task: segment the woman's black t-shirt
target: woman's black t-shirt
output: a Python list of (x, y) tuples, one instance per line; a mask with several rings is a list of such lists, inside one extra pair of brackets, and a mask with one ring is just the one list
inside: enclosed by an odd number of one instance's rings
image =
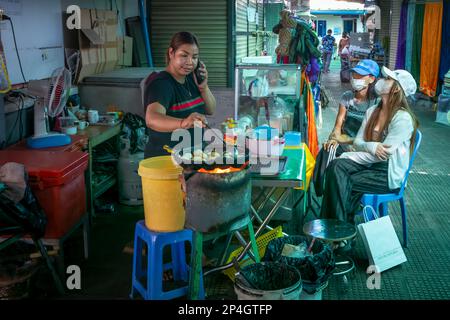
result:
[[(194, 81), (192, 74), (190, 74), (186, 77), (186, 81), (183, 85), (177, 81), (167, 71), (162, 71), (151, 80), (145, 91), (145, 111), (150, 104), (157, 102), (161, 104), (166, 110), (166, 115), (181, 119), (188, 117), (191, 113), (196, 112), (201, 114), (205, 114), (205, 102), (201, 95), (197, 86)], [(159, 132), (149, 128), (149, 141), (147, 144), (145, 152), (145, 158), (165, 155), (169, 155), (163, 148), (164, 144), (172, 147), (176, 145), (179, 141), (171, 141), (172, 132)], [(190, 129), (191, 135), (193, 138), (193, 129)]]

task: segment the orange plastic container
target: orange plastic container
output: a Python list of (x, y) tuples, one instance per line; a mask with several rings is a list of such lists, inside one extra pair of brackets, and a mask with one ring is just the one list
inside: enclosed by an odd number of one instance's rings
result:
[(29, 183), (40, 204), (47, 216), (48, 222), (44, 238), (53, 239), (58, 239), (65, 235), (80, 219), (86, 212), (86, 193), (84, 173), (88, 166), (89, 154), (82, 152), (53, 152), (29, 150), (17, 151), (6, 151), (0, 151), (0, 166), (8, 162), (14, 162), (24, 164), (29, 176)]

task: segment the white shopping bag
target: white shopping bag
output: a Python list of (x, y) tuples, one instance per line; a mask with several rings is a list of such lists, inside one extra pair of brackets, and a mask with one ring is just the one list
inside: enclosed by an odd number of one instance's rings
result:
[[(398, 265), (407, 261), (405, 254), (400, 243), (389, 216), (379, 217), (371, 206), (366, 206), (363, 211), (365, 222), (357, 226), (363, 240), (369, 259), (370, 264), (374, 266), (379, 273)], [(371, 210), (375, 220), (370, 221), (367, 211)]]

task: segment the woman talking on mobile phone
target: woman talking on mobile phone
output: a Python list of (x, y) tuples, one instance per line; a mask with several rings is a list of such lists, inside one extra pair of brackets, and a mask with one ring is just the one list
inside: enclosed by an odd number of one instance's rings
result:
[[(144, 102), (146, 107), (145, 114), (146, 125), (149, 129), (149, 139), (145, 151), (145, 158), (159, 156), (168, 154), (163, 148), (164, 144), (172, 147), (178, 142), (170, 140), (172, 132), (178, 129), (189, 129), (193, 137), (194, 121), (205, 123), (205, 115), (213, 115), (216, 109), (216, 101), (208, 85), (208, 72), (205, 65), (199, 61), (199, 46), (197, 38), (189, 32), (178, 32), (172, 38), (166, 54), (166, 68), (155, 76), (145, 90)], [(197, 76), (202, 76), (201, 82), (198, 81)], [(198, 70), (194, 71), (200, 63)]]

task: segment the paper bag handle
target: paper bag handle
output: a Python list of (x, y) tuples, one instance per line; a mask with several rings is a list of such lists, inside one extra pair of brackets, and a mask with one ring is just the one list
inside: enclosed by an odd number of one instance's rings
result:
[(363, 214), (365, 222), (369, 222), (371, 220), (368, 217), (368, 212), (366, 212), (370, 209), (372, 212), (372, 216), (376, 219), (380, 218), (372, 206), (368, 205), (366, 205), (363, 209)]

